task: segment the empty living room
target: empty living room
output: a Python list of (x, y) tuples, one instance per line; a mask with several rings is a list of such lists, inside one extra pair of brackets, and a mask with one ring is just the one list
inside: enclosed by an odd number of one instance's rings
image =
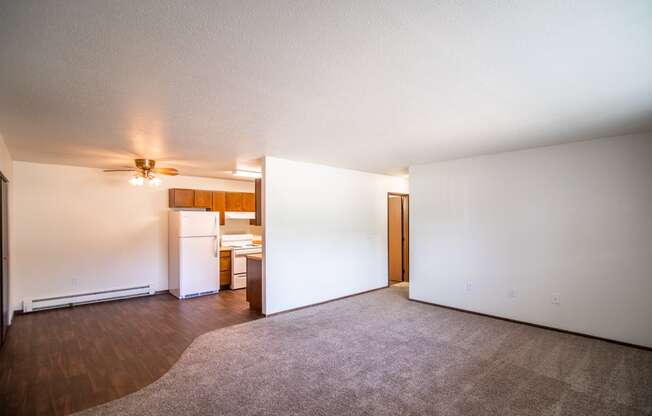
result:
[(652, 416), (652, 2), (648, 0), (486, 0), (267, 1), (263, 0), (0, 0), (0, 415), (241, 415)]

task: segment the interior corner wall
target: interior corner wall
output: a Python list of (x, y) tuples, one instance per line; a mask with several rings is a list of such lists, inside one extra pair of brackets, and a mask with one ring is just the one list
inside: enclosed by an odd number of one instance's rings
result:
[(264, 250), (265, 314), (271, 314), (387, 286), (388, 282), (387, 243), (387, 192), (408, 192), (408, 181), (402, 178), (267, 157), (264, 163)]
[(99, 169), (14, 161), (13, 178), (12, 255), (12, 286), (11, 295), (13, 308), (20, 309), (23, 298), (37, 298), (84, 293), (149, 284), (156, 290), (166, 290), (168, 286), (168, 188), (182, 188), (250, 192), (254, 192), (254, 184), (250, 182), (184, 176), (164, 177), (160, 188), (134, 187), (127, 183), (128, 174), (106, 173)]
[[(8, 205), (9, 234), (9, 253), (10, 257), (9, 262), (9, 294), (10, 298), (14, 288), (13, 289), (12, 269), (12, 231), (11, 226), (13, 198), (13, 160), (2, 135), (0, 133), (0, 171), (8, 181)], [(9, 323), (11, 323), (13, 319), (13, 308), (10, 307), (9, 316)]]
[(652, 146), (652, 133), (603, 139), (410, 167), (410, 261), (411, 267), (410, 298), (528, 322), (644, 346), (652, 347)]

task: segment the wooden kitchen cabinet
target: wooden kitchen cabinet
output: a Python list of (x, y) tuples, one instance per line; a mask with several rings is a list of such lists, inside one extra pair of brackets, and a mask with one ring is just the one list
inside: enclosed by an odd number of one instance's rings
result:
[(212, 192), (203, 190), (194, 190), (194, 208), (205, 208), (212, 209)]
[(195, 196), (194, 198), (195, 191), (191, 189), (179, 189), (175, 188), (173, 189), (169, 189), (169, 208), (193, 208), (194, 204)]
[(224, 226), (225, 222), (224, 212), (235, 212), (255, 212), (257, 209), (255, 193), (215, 191), (173, 188), (169, 190), (169, 208), (203, 208), (215, 211), (220, 212), (220, 224)]
[(231, 281), (231, 250), (220, 250), (220, 284), (221, 288), (226, 288), (230, 285)]
[(225, 199), (226, 207), (226, 211), (232, 212), (235, 211), (240, 212), (238, 211), (243, 211), (243, 193), (239, 192), (226, 192)]
[(231, 252), (229, 251), (221, 251), (220, 254), (220, 271), (231, 271)]
[(255, 219), (249, 221), (251, 225), (261, 226), (262, 224), (262, 179), (255, 179), (255, 192), (254, 196), (255, 212)]
[(225, 225), (226, 198), (226, 192), (222, 191), (212, 191), (212, 206), (211, 210), (216, 212), (220, 212), (220, 225)]
[(173, 188), (169, 190), (169, 208), (206, 208), (210, 209), (212, 206), (212, 191), (187, 189)]
[(220, 285), (221, 289), (227, 289), (230, 287), (231, 279), (231, 272), (230, 270), (228, 271), (221, 271), (220, 274)]
[(253, 212), (256, 210), (255, 193), (235, 192), (226, 192), (225, 199), (226, 211), (232, 211), (239, 212), (243, 211), (248, 212)]
[(243, 211), (250, 212), (256, 212), (255, 194), (251, 193), (243, 193), (242, 196), (242, 203)]

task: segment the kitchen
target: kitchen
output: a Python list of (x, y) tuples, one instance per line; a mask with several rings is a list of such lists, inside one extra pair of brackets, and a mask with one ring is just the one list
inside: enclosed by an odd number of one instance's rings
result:
[[(225, 290), (246, 290), (246, 299), (252, 309), (260, 313), (262, 301), (260, 297), (262, 292), (260, 276), (247, 275), (247, 263), (253, 261), (262, 261), (261, 179), (255, 179), (255, 192), (232, 192), (217, 190), (206, 190), (173, 188), (169, 189), (169, 275), (169, 290), (172, 295), (180, 299), (187, 299), (205, 295), (215, 294)], [(261, 269), (254, 266), (252, 270)]]

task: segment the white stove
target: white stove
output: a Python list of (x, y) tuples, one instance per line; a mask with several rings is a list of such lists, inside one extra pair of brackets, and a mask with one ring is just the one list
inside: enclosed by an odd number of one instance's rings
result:
[(230, 288), (235, 289), (246, 288), (246, 255), (262, 253), (262, 246), (258, 244), (253, 243), (254, 236), (251, 234), (231, 234), (229, 235), (222, 235), (221, 240), (221, 247), (231, 247), (231, 257), (232, 271)]

